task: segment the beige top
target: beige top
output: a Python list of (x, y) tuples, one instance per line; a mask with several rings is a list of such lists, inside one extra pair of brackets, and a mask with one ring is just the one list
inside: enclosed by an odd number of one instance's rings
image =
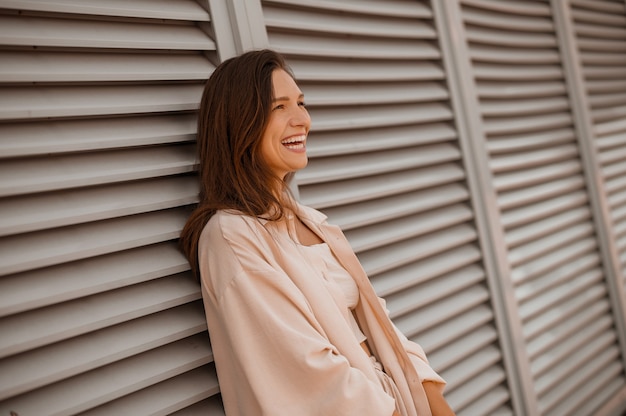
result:
[[(395, 407), (395, 400), (381, 388), (379, 374), (353, 334), (345, 298), (336, 285), (326, 283), (319, 270), (309, 265), (301, 251), (280, 224), (227, 211), (218, 211), (206, 225), (199, 242), (199, 258), (202, 293), (212, 348), (226, 416), (275, 416), (364, 415), (391, 416)], [(432, 415), (421, 383), (425, 380), (434, 381), (443, 388), (445, 382), (431, 369), (421, 346), (407, 339), (390, 321), (382, 299), (378, 298), (347, 240), (339, 228), (326, 223), (322, 213), (307, 207), (299, 207), (298, 218), (326, 243), (336, 258), (352, 277), (359, 291), (359, 301), (354, 310), (361, 330), (367, 337), (370, 349), (394, 382), (410, 416)]]
[[(357, 285), (347, 271), (343, 268), (335, 257), (326, 243), (322, 243), (309, 246), (300, 245), (301, 250), (305, 253), (305, 258), (321, 271), (323, 276), (329, 284), (335, 284), (344, 296), (345, 303), (350, 310), (354, 310), (358, 303), (359, 299), (359, 293)], [(361, 343), (367, 339), (361, 330), (353, 314), (349, 312), (348, 316), (350, 326), (359, 343)]]

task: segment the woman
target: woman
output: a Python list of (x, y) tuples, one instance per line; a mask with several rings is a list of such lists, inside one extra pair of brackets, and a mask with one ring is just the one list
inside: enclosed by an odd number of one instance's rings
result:
[(311, 121), (304, 104), (304, 98), (282, 57), (271, 50), (249, 52), (224, 62), (214, 72), (206, 85), (199, 110), (198, 139), (200, 201), (181, 234), (181, 245), (196, 275), (200, 278), (209, 331), (226, 415), (296, 415), (411, 415), (452, 414), (442, 395), (444, 381), (428, 366), (422, 347), (409, 341), (393, 326), (349, 244), (338, 227), (326, 224), (323, 213), (298, 204), (289, 193), (288, 182), (295, 171), (307, 166), (306, 143)]

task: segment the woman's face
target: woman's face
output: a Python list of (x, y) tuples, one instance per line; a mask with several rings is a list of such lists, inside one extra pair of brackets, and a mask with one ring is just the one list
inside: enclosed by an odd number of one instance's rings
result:
[(304, 105), (304, 96), (291, 76), (282, 69), (276, 69), (272, 75), (273, 95), (272, 108), (268, 123), (261, 140), (261, 154), (273, 173), (282, 179), (286, 174), (306, 167), (308, 161), (306, 153), (306, 141), (311, 122), (309, 114)]

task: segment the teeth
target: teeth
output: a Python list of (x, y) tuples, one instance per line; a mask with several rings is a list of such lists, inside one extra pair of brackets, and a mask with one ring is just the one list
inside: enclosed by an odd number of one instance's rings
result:
[(290, 144), (304, 142), (306, 141), (306, 136), (304, 135), (300, 135), (302, 136), (294, 136), (284, 140), (280, 143), (285, 144)]

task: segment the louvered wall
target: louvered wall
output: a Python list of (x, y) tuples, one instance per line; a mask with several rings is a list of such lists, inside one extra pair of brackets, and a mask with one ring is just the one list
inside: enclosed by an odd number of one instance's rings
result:
[[(572, 0), (572, 14), (585, 84), (592, 118), (594, 138), (603, 177), (612, 220), (614, 226), (613, 230), (620, 256), (622, 268), (622, 279), (626, 278), (626, 2), (619, 0)], [(626, 279), (621, 284), (626, 285)]]
[(215, 42), (206, 34), (211, 24), (208, 12), (195, 1), (124, 2), (68, 1), (0, 1), (0, 335), (0, 413), (7, 416), (11, 410), (20, 415), (123, 415), (218, 412), (217, 385), (198, 286), (187, 271), (188, 267), (175, 242), (188, 214), (183, 207), (195, 201), (198, 188), (191, 173), (194, 163), (195, 114), (203, 83), (214, 68), (208, 58), (215, 55)]
[(414, 1), (378, 2), (344, 2), (310, 1), (303, 5), (297, 0), (263, 1), (263, 10), (271, 47), (285, 54), (304, 92), (313, 123), (308, 146), (310, 165), (296, 175), (301, 201), (325, 212), (331, 222), (341, 226), (352, 244), (379, 294), (386, 298), (391, 317), (401, 330), (424, 347), (432, 364), (448, 382), (446, 397), (459, 415), (511, 414), (509, 393), (483, 269), (468, 191), (432, 14), (427, 3)]
[[(533, 411), (543, 415), (590, 415), (624, 386), (623, 370), (586, 188), (549, 1), (500, 2), (491, 0), (461, 0), (462, 12), (489, 155), (489, 168), (492, 173), (511, 275), (500, 277), (512, 280), (519, 316), (525, 351), (528, 358), (538, 408)], [(597, 123), (613, 121), (614, 129), (624, 122), (608, 108), (620, 94), (602, 94), (592, 98)], [(609, 83), (603, 81), (590, 85), (590, 92), (609, 89)], [(607, 151), (604, 155), (607, 166), (616, 153)], [(596, 42), (597, 47), (604, 48), (604, 42)], [(593, 68), (586, 73), (593, 79)], [(586, 61), (598, 57), (586, 55)]]

